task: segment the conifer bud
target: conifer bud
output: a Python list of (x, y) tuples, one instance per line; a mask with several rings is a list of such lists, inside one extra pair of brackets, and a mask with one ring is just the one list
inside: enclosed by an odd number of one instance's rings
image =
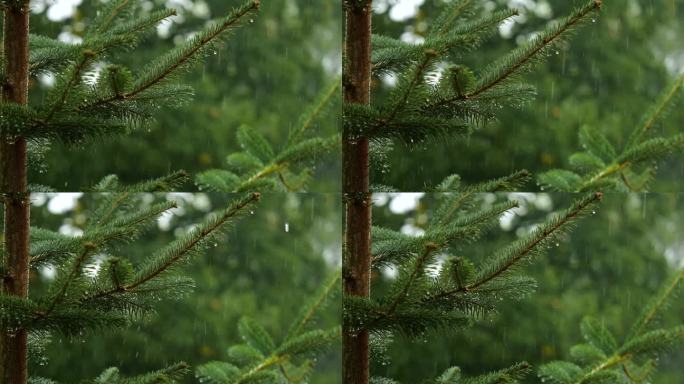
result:
[(125, 284), (130, 281), (133, 275), (133, 267), (129, 260), (116, 257), (114, 257), (107, 260), (105, 267), (105, 269), (109, 275), (112, 283), (115, 287), (120, 288)]
[(132, 73), (126, 68), (118, 65), (112, 65), (107, 68), (107, 74), (110, 86), (112, 91), (115, 95), (120, 96), (132, 89), (133, 79)]
[(456, 65), (449, 68), (449, 79), (453, 90), (456, 94), (460, 96), (464, 96), (468, 94), (473, 89), (475, 82), (475, 77), (472, 71), (468, 68), (460, 65)]
[(437, 57), (439, 54), (439, 52), (433, 49), (429, 48), (425, 50), (425, 54), (428, 56)]
[(472, 280), (475, 273), (475, 267), (473, 263), (467, 259), (460, 257), (456, 257), (451, 260), (449, 267), (450, 267), (453, 280), (455, 281), (459, 288), (465, 288)]
[(85, 49), (82, 53), (84, 57), (92, 58), (96, 57), (97, 53), (93, 50), (89, 49)]

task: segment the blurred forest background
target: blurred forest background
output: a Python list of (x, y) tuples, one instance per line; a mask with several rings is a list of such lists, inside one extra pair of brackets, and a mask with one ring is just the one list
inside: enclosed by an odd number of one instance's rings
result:
[[(182, 272), (195, 280), (195, 292), (176, 301), (159, 302), (157, 314), (141, 320), (125, 329), (83, 335), (73, 340), (56, 336), (46, 344), (42, 358), (32, 359), (31, 375), (47, 377), (63, 383), (74, 383), (94, 378), (107, 367), (118, 366), (125, 375), (139, 374), (158, 369), (182, 360), (194, 366), (214, 360), (227, 360), (227, 348), (243, 342), (237, 331), (238, 320), (245, 315), (262, 324), (278, 342), (285, 334), (306, 301), (310, 300), (332, 273), (339, 273), (341, 258), (341, 201), (335, 194), (264, 194), (260, 203), (202, 255), (185, 266)], [(205, 217), (209, 212), (225, 206), (238, 195), (172, 193), (168, 194), (141, 194), (137, 197), (143, 205), (162, 200), (176, 200), (179, 207), (159, 219), (156, 227), (126, 248), (133, 260), (142, 260), (154, 250), (164, 245)], [(34, 194), (32, 198), (32, 225), (77, 236), (90, 212), (98, 206), (93, 194)], [(318, 357), (312, 383), (340, 383), (340, 348), (338, 344)], [(315, 327), (326, 328), (339, 324), (339, 306), (332, 303), (323, 310)], [(32, 291), (40, 293), (41, 283), (55, 277), (49, 268), (43, 268), (32, 277)], [(190, 374), (185, 382), (198, 382)]]
[[(468, 183), (493, 179), (520, 169), (528, 169), (534, 176), (553, 168), (568, 168), (567, 160), (570, 154), (579, 150), (578, 133), (581, 126), (586, 125), (605, 134), (614, 145), (621, 147), (659, 93), (665, 89), (684, 68), (684, 46), (681, 39), (684, 4), (681, 0), (622, 0), (604, 2), (600, 15), (589, 25), (582, 28), (559, 50), (525, 77), (526, 81), (537, 88), (537, 98), (522, 109), (503, 108), (498, 115), (498, 122), (481, 128), (467, 138), (456, 138), (439, 143), (429, 142), (410, 151), (400, 143), (382, 159), (375, 162), (374, 183), (399, 187), (401, 191), (424, 191), (426, 186), (434, 186), (452, 173), (458, 174)], [(483, 2), (487, 9), (516, 8), (522, 13), (501, 26), (498, 33), (485, 42), (475, 53), (463, 52), (463, 64), (476, 70), (512, 49), (553, 20), (566, 15), (574, 8), (586, 2), (571, 0), (492, 0)], [(433, 19), (442, 0), (375, 0), (374, 32), (419, 43)], [(682, 190), (681, 180), (684, 175), (684, 160), (680, 154), (674, 154), (660, 168), (650, 191), (673, 192)], [(656, 130), (667, 136), (680, 132), (684, 123), (684, 109), (681, 100), (669, 116)], [(393, 86), (391, 79), (382, 78), (374, 86), (384, 88)], [(420, 171), (420, 179), (403, 177)], [(540, 190), (532, 182), (525, 190)]]
[[(124, 183), (131, 183), (183, 169), (194, 175), (204, 170), (225, 167), (225, 156), (241, 150), (235, 138), (238, 127), (246, 125), (265, 135), (276, 148), (280, 147), (304, 110), (341, 72), (341, 8), (335, 1), (301, 0), (270, 0), (263, 2), (257, 15), (233, 32), (217, 50), (191, 72), (183, 77), (183, 81), (195, 88), (195, 97), (191, 103), (178, 109), (163, 109), (158, 112), (156, 122), (151, 126), (115, 140), (92, 142), (80, 148), (66, 147), (56, 144), (40, 158), (34, 158), (29, 177), (33, 183), (48, 185), (61, 191), (79, 191), (90, 187), (107, 174), (117, 174)], [(140, 67), (175, 44), (182, 41), (213, 18), (225, 15), (233, 8), (241, 4), (238, 0), (149, 0), (145, 5), (149, 10), (164, 7), (177, 9), (178, 15), (157, 29), (157, 36), (150, 36), (134, 54), (124, 55), (129, 61), (121, 64), (133, 67)], [(92, 18), (99, 0), (32, 0), (31, 33), (47, 35), (68, 42), (79, 41), (88, 20)], [(339, 154), (335, 153), (318, 162), (310, 191), (333, 192), (339, 190)], [(330, 136), (338, 131), (338, 109), (334, 108), (327, 115), (317, 120), (313, 129), (320, 136)], [(42, 76), (32, 88), (31, 97), (40, 98), (52, 79)], [(182, 190), (197, 190), (191, 182)]]
[[(655, 294), (665, 280), (675, 269), (684, 267), (684, 240), (681, 235), (684, 224), (684, 196), (680, 194), (607, 194), (596, 213), (581, 220), (573, 231), (524, 269), (524, 273), (536, 279), (538, 283), (537, 293), (516, 302), (504, 301), (497, 307), (500, 311), (497, 315), (485, 318), (464, 331), (456, 330), (450, 335), (438, 333), (417, 341), (397, 338), (389, 344), (385, 359), (377, 359), (372, 368), (374, 374), (400, 379), (406, 383), (414, 383), (426, 378), (435, 377), (452, 365), (459, 365), (466, 375), (475, 375), (500, 369), (524, 360), (536, 367), (554, 360), (570, 360), (569, 348), (583, 341), (579, 327), (580, 320), (586, 315), (596, 316), (618, 337), (624, 337), (647, 301)], [(517, 200), (522, 205), (500, 219), (499, 225), (480, 240), (455, 251), (454, 255), (465, 255), (477, 260), (529, 231), (533, 225), (540, 223), (553, 211), (567, 207), (573, 198), (573, 194), (512, 193), (483, 195), (480, 203), (486, 206), (508, 199)], [(396, 195), (378, 194), (374, 196), (374, 223), (414, 235), (420, 235), (432, 212), (437, 206), (434, 195), (417, 193)], [(658, 361), (658, 369), (651, 382), (657, 384), (684, 383), (681, 363), (684, 359), (684, 349), (680, 346)], [(658, 322), (666, 327), (681, 325), (684, 302), (678, 299)], [(394, 277), (392, 270), (384, 270), (376, 276), (379, 291)], [(537, 383), (540, 379), (531, 374), (526, 382)]]

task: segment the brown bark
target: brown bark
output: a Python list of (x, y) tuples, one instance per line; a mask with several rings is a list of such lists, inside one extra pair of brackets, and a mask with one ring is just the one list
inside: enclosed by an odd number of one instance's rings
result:
[[(27, 147), (25, 138), (19, 137), (0, 141), (0, 187), (4, 196), (4, 235), (5, 257), (3, 261), (5, 268), (2, 287), (3, 293), (21, 297), (28, 297), (29, 267), (28, 239), (29, 225), (29, 197), (27, 191)], [(26, 105), (28, 99), (28, 42), (29, 20), (29, 1), (25, 0), (22, 5), (11, 6), (4, 10), (3, 48), (6, 62), (6, 78), (2, 88), (2, 101)], [(27, 329), (22, 329), (2, 334), (0, 341), (0, 377), (5, 384), (24, 384), (28, 381), (27, 362)]]
[[(371, 208), (369, 189), (369, 142), (367, 137), (357, 137), (347, 132), (343, 132), (343, 190), (345, 201), (345, 220), (343, 272), (343, 294), (368, 297), (370, 293), (371, 256), (370, 252)], [(371, 31), (371, 0), (346, 0), (345, 5), (345, 29), (343, 89), (345, 103), (369, 104), (370, 99), (371, 49), (370, 41)], [(343, 328), (343, 384), (367, 384), (369, 380), (369, 359), (368, 332)]]

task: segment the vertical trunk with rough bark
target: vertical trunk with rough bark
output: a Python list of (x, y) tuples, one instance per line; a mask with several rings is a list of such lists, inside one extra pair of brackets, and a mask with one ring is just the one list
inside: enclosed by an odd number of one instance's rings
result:
[[(0, 141), (0, 186), (4, 195), (4, 238), (5, 256), (3, 262), (4, 269), (2, 292), (9, 295), (28, 297), (29, 267), (28, 244), (29, 222), (29, 197), (27, 191), (27, 144), (24, 138), (19, 137)], [(25, 0), (18, 4), (9, 6), (4, 11), (3, 49), (5, 62), (6, 78), (2, 86), (2, 98), (4, 102), (26, 104), (28, 97), (28, 42), (29, 20), (29, 1)], [(0, 335), (0, 377), (3, 384), (24, 384), (28, 381), (27, 362), (27, 330), (22, 329)]]
[[(343, 289), (345, 295), (370, 296), (371, 255), (370, 251), (371, 205), (369, 190), (369, 138), (352, 136), (347, 132), (343, 132), (343, 191), (345, 202), (345, 221), (343, 271)], [(370, 60), (371, 48), (370, 44), (371, 28), (371, 0), (345, 0), (345, 30), (343, 87), (345, 103), (369, 104), (370, 98), (370, 89), (371, 67)], [(368, 331), (358, 332), (344, 328), (343, 333), (343, 384), (367, 384), (369, 380), (369, 360)]]

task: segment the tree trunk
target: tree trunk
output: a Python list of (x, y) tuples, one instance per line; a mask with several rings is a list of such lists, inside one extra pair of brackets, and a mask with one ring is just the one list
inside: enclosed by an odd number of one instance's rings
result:
[[(24, 138), (19, 137), (0, 141), (0, 186), (4, 195), (4, 240), (5, 256), (3, 261), (4, 271), (2, 289), (4, 294), (24, 297), (28, 297), (29, 267), (28, 238), (29, 230), (29, 196), (27, 190), (27, 144)], [(2, 87), (2, 98), (4, 102), (26, 104), (28, 97), (28, 57), (29, 1), (25, 0), (20, 4), (13, 5), (4, 10), (3, 46), (5, 58), (6, 79)], [(27, 329), (22, 329), (2, 334), (0, 341), (0, 355), (2, 359), (0, 366), (0, 376), (3, 384), (24, 384), (28, 381), (27, 362)]]
[[(369, 142), (367, 137), (356, 137), (345, 131), (343, 135), (343, 190), (345, 202), (345, 225), (343, 259), (343, 294), (368, 297), (370, 293), (371, 255), (370, 251), (371, 211), (371, 201), (369, 191)], [(370, 40), (371, 32), (371, 0), (345, 0), (345, 32), (343, 90), (345, 103), (368, 104), (370, 100), (371, 50)], [(367, 331), (358, 332), (344, 327), (343, 332), (343, 384), (367, 384), (369, 380), (369, 350), (368, 341), (369, 335)]]

